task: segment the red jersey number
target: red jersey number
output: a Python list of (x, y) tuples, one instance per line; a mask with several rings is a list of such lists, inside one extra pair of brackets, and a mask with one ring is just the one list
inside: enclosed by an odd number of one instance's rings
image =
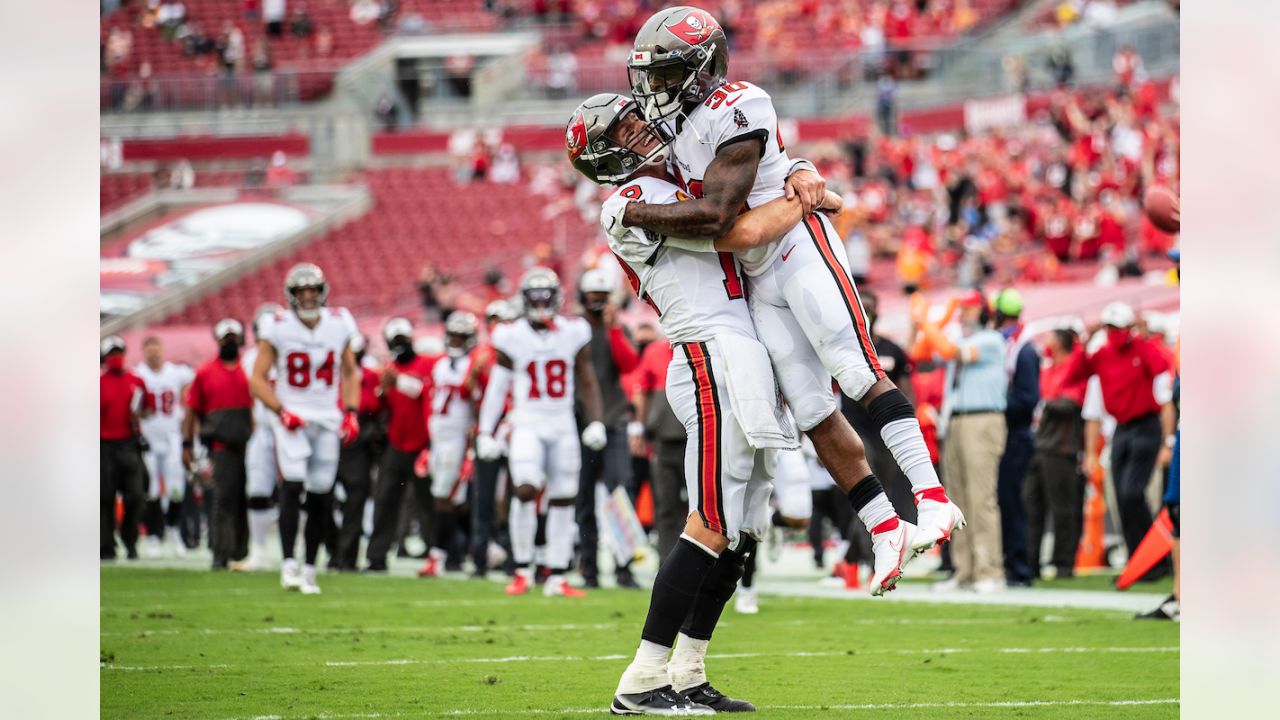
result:
[(721, 266), (725, 275), (724, 284), (727, 294), (730, 299), (741, 299), (745, 297), (741, 280), (736, 268), (733, 254), (730, 252), (719, 252), (718, 254)]
[[(306, 353), (297, 352), (286, 355), (286, 379), (290, 386), (304, 388), (309, 386), (312, 380), (310, 355)], [(334, 354), (330, 350), (321, 366), (316, 369), (314, 376), (317, 381), (324, 381), (328, 387), (334, 384)]]
[(542, 399), (544, 391), (547, 397), (557, 399), (565, 396), (567, 384), (567, 364), (564, 360), (554, 359), (545, 362), (542, 375), (545, 379), (541, 390), (537, 368), (538, 362), (532, 361), (528, 364), (526, 369), (530, 379), (529, 399)]
[(176, 401), (175, 393), (169, 389), (161, 393), (159, 406), (162, 414), (169, 415), (173, 413), (175, 407)]

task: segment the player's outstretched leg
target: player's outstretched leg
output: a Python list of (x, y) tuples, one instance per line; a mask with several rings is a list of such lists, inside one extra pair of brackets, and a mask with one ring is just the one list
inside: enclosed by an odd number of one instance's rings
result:
[(615, 715), (710, 715), (715, 713), (711, 708), (693, 702), (676, 693), (669, 678), (668, 659), (681, 625), (690, 614), (705, 579), (718, 563), (717, 550), (727, 549), (727, 539), (704, 528), (696, 513), (686, 525), (686, 529), (662, 565), (655, 579), (640, 645), (633, 660), (620, 678), (610, 710)]
[(747, 558), (754, 555), (757, 545), (756, 540), (744, 534), (736, 549), (724, 551), (701, 585), (692, 607), (681, 628), (668, 670), (672, 688), (682, 697), (691, 702), (709, 707), (718, 712), (755, 712), (755, 707), (749, 702), (728, 697), (716, 690), (707, 679), (705, 668), (705, 657), (711, 637), (727, 603), (743, 577)]

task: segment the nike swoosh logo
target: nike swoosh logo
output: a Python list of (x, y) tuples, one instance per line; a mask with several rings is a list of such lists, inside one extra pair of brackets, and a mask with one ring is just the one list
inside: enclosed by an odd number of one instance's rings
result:
[(790, 247), (782, 254), (781, 259), (785, 262), (794, 249), (795, 249), (796, 245), (794, 244)]
[(740, 95), (735, 95), (732, 99), (727, 101), (724, 103), (726, 107), (731, 107), (744, 96)]

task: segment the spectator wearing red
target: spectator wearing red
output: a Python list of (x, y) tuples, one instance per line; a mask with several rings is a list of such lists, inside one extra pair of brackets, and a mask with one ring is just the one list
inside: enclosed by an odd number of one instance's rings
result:
[(341, 448), (337, 473), (346, 495), (342, 505), (343, 522), (338, 531), (336, 555), (331, 560), (331, 567), (341, 571), (355, 571), (357, 566), (359, 543), (362, 535), (364, 508), (373, 487), (372, 471), (383, 455), (386, 443), (386, 429), (382, 419), (384, 400), (380, 387), (381, 377), (377, 371), (362, 364), (368, 345), (363, 335), (356, 334), (350, 344), (361, 372), (360, 402), (357, 408), (360, 432), (352, 443)]
[(412, 482), (416, 503), (422, 515), (429, 516), (433, 506), (430, 482), (413, 472), (416, 458), (428, 445), (428, 426), (433, 366), (439, 356), (419, 356), (413, 346), (413, 327), (409, 320), (396, 316), (387, 321), (382, 332), (393, 361), (381, 373), (380, 384), (387, 411), (387, 432), (388, 446), (383, 456), (375, 498), (373, 532), (366, 553), (369, 571), (383, 572), (387, 571), (386, 558), (396, 535), (404, 487)]
[[(1084, 382), (1092, 375), (1098, 375), (1104, 409), (1118, 422), (1111, 441), (1111, 469), (1124, 538), (1131, 555), (1150, 529), (1152, 515), (1146, 501), (1146, 491), (1162, 450), (1173, 437), (1173, 414), (1171, 404), (1157, 401), (1154, 388), (1156, 378), (1170, 370), (1169, 363), (1153, 342), (1134, 335), (1135, 316), (1131, 307), (1122, 302), (1113, 302), (1104, 309), (1101, 318), (1107, 333), (1107, 343), (1090, 355), (1078, 351), (1073, 358), (1064, 383)], [(1168, 569), (1160, 564), (1146, 575), (1147, 580), (1163, 576)]]
[(245, 338), (243, 327), (237, 320), (226, 318), (216, 323), (213, 334), (219, 349), (218, 356), (199, 367), (189, 388), (187, 400), (188, 410), (183, 422), (183, 461), (190, 467), (196, 431), (209, 451), (212, 468), (213, 497), (210, 515), (210, 544), (213, 554), (212, 569), (226, 569), (230, 561), (239, 561), (248, 554), (248, 511), (246, 491), (246, 446), (253, 429), (252, 404), (248, 381), (240, 362), (240, 354)]
[(288, 166), (286, 153), (277, 149), (272, 155), (270, 165), (266, 172), (266, 183), (268, 187), (287, 187), (296, 183), (297, 176), (293, 169)]
[(138, 420), (149, 411), (146, 406), (147, 390), (143, 380), (125, 369), (125, 343), (120, 337), (112, 335), (104, 339), (101, 346), (101, 359), (104, 366), (100, 381), (100, 560), (116, 559), (115, 512), (117, 494), (123, 499), (124, 512), (119, 536), (125, 547), (128, 559), (137, 559), (136, 545), (139, 532), (139, 521), (146, 497), (146, 485), (141, 453)]

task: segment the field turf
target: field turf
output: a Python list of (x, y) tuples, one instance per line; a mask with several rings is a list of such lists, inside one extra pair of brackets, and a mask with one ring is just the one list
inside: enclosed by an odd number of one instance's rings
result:
[[(234, 574), (112, 566), (101, 569), (101, 709), (103, 718), (254, 718), (577, 717), (604, 714), (616, 682), (637, 645), (648, 593), (598, 589), (584, 599), (507, 598), (497, 582), (322, 574), (320, 597), (283, 592), (274, 573)], [(1136, 622), (1125, 612), (878, 601), (852, 601), (762, 596), (760, 615), (743, 617), (729, 608), (710, 648), (710, 677), (723, 692), (755, 701), (759, 718), (1177, 718), (1179, 627), (1167, 623)]]

